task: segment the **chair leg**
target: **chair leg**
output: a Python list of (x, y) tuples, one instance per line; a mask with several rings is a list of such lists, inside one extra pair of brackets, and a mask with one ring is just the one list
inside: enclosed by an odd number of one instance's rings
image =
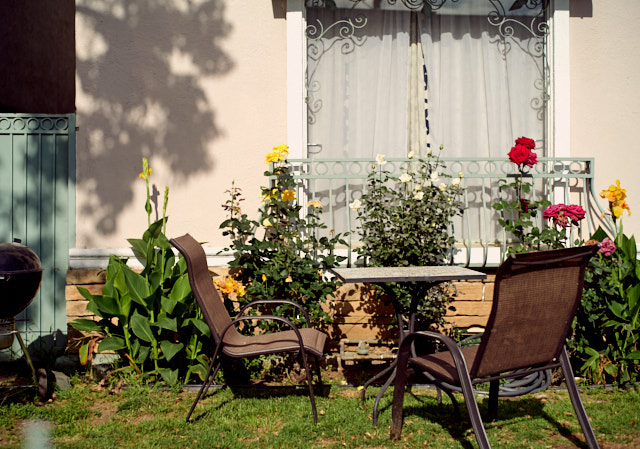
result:
[(396, 366), (394, 390), (392, 408), (392, 421), (390, 429), (390, 440), (399, 440), (402, 432), (403, 418), (403, 403), (407, 377), (407, 373), (409, 354), (409, 350), (401, 350), (397, 356), (396, 361)]
[(487, 421), (490, 422), (495, 421), (497, 418), (498, 403), (500, 382), (499, 380), (494, 380), (490, 382), (489, 395), (488, 412)]
[(462, 392), (476, 438), (478, 445), (480, 449), (490, 449), (491, 447), (482, 420), (469, 375), (464, 368), (457, 366), (459, 376), (461, 383)]
[(585, 438), (590, 449), (599, 449), (600, 447), (596, 439), (596, 437), (588, 418), (579, 394), (575, 381), (566, 348), (563, 348), (560, 357), (561, 367), (573, 407), (584, 434)]
[[(305, 352), (301, 350), (300, 354), (302, 358), (305, 371), (307, 379), (310, 400), (312, 409), (314, 424), (317, 424), (318, 419), (317, 416), (317, 412), (314, 395), (313, 388), (313, 378), (308, 365), (306, 354)], [(319, 371), (319, 364), (318, 369)]]
[(201, 387), (186, 417), (186, 422), (189, 422), (191, 416), (197, 404), (201, 398), (205, 395), (211, 384), (213, 379), (217, 373), (220, 367), (220, 362), (217, 363), (215, 370), (213, 369), (215, 362), (215, 358), (216, 357), (212, 358), (206, 375), (204, 379)]
[(320, 359), (318, 356), (314, 356), (316, 364), (317, 373), (318, 381), (318, 386), (319, 386), (321, 393), (323, 390), (323, 385), (321, 375), (321, 370)]

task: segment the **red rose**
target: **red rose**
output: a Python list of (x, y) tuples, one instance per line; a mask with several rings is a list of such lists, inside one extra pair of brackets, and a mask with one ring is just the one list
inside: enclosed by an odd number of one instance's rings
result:
[(532, 167), (538, 162), (536, 153), (535, 153), (532, 151), (531, 151), (527, 160), (525, 163), (528, 167)]
[(532, 139), (525, 137), (521, 137), (515, 140), (516, 145), (520, 145), (524, 146), (532, 151), (535, 147), (535, 141)]
[(512, 147), (510, 152), (508, 154), (510, 161), (517, 165), (524, 164), (528, 162), (530, 158), (532, 153), (530, 149), (522, 145), (517, 145)]
[(579, 205), (566, 205), (565, 208), (565, 213), (572, 221), (577, 222), (585, 217), (586, 213), (586, 211)]
[(520, 208), (522, 212), (528, 212), (530, 206), (530, 202), (524, 198), (520, 198), (519, 200), (520, 204)]

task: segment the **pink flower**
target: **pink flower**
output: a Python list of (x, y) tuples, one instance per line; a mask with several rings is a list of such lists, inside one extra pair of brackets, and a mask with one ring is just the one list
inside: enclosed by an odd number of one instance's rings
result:
[(582, 206), (578, 205), (569, 205), (565, 206), (565, 213), (573, 222), (577, 222), (581, 220), (585, 217), (586, 213)]
[(543, 218), (553, 220), (554, 224), (564, 228), (570, 223), (576, 224), (585, 217), (586, 213), (582, 207), (578, 205), (572, 205), (556, 204), (548, 207), (543, 213)]
[(601, 247), (599, 251), (601, 253), (606, 257), (608, 257), (612, 255), (616, 250), (617, 249), (613, 241), (607, 237), (606, 237), (602, 240), (601, 245)]
[(529, 149), (529, 150), (533, 150), (535, 147), (535, 141), (532, 139), (525, 137), (521, 137), (515, 140), (516, 145), (521, 145)]

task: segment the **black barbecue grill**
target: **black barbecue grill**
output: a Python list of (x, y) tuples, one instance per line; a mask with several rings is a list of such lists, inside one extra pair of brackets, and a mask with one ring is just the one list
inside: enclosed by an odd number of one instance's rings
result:
[(38, 256), (18, 239), (14, 239), (14, 243), (0, 243), (0, 350), (10, 348), (16, 336), (33, 375), (34, 382), (38, 387), (38, 394), (42, 400), (47, 394), (47, 376), (43, 369), (36, 372), (24, 342), (19, 332), (15, 326), (15, 317), (32, 302), (40, 286), (43, 269)]

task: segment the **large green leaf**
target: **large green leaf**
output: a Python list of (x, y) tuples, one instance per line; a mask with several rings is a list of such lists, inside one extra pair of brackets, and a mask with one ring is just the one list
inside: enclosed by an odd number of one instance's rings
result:
[(113, 316), (117, 316), (120, 311), (119, 305), (114, 298), (107, 296), (94, 295), (93, 303), (97, 309), (103, 314), (105, 313)]
[(135, 272), (128, 267), (123, 267), (123, 271), (125, 279), (126, 284), (133, 300), (145, 306), (147, 305), (145, 301), (150, 295), (149, 286), (145, 278), (139, 274)]
[(168, 368), (159, 368), (158, 372), (159, 371), (163, 379), (167, 384), (172, 385), (176, 385), (178, 382), (178, 370), (176, 369), (172, 370)]
[(123, 264), (119, 264), (118, 269), (112, 278), (113, 280), (113, 287), (119, 292), (126, 292), (128, 289), (123, 271), (124, 268), (129, 268)]
[(631, 360), (640, 360), (640, 351), (634, 351), (630, 353), (624, 358)]
[(76, 319), (69, 324), (74, 328), (79, 331), (88, 332), (100, 332), (104, 329), (96, 322), (88, 319)]
[(176, 332), (177, 332), (177, 322), (176, 318), (169, 318), (165, 316), (163, 316), (158, 318), (157, 323), (156, 323), (158, 327)]
[(131, 310), (131, 306), (132, 300), (130, 293), (121, 294), (118, 304), (119, 311), (121, 319), (127, 321)]
[(189, 281), (188, 275), (183, 275), (175, 282), (169, 296), (172, 300), (177, 301), (181, 301), (185, 298), (191, 293), (191, 289)]
[(126, 348), (126, 344), (124, 339), (120, 337), (116, 336), (110, 336), (101, 341), (98, 348), (98, 352), (109, 351), (117, 351)]
[(145, 266), (147, 265), (148, 256), (149, 252), (149, 247), (153, 248), (153, 245), (151, 245), (145, 241), (141, 239), (126, 239), (131, 245), (133, 249), (135, 255), (142, 265)]
[(140, 346), (138, 349), (137, 353), (135, 356), (135, 362), (140, 365), (144, 364), (148, 357), (151, 349), (149, 346)]
[(178, 302), (169, 298), (165, 297), (167, 296), (162, 296), (161, 299), (161, 306), (163, 311), (168, 314), (171, 314), (174, 310)]
[(155, 340), (154, 335), (150, 326), (149, 320), (141, 315), (136, 311), (131, 318), (131, 328), (134, 334), (139, 338), (147, 342), (151, 342)]
[(171, 250), (171, 245), (169, 241), (166, 236), (162, 233), (159, 233), (157, 237), (156, 244), (158, 247), (164, 250)]
[(157, 238), (161, 231), (164, 222), (167, 218), (165, 216), (165, 219), (161, 219), (151, 224), (148, 229), (144, 232), (143, 237), (144, 241), (149, 241), (153, 239)]
[(603, 230), (601, 226), (599, 226), (597, 230), (595, 232), (591, 237), (591, 239), (596, 240), (600, 242), (605, 238), (609, 237), (607, 233)]
[(86, 288), (78, 286), (77, 289), (80, 294), (86, 299), (90, 301), (92, 300), (94, 295), (91, 294)]
[(189, 318), (185, 320), (184, 319), (183, 326), (184, 327), (190, 324), (196, 327), (200, 332), (202, 334), (208, 337), (209, 337), (211, 336), (211, 332), (207, 324), (203, 320), (196, 318)]
[(181, 343), (174, 343), (167, 340), (164, 340), (159, 343), (162, 353), (167, 361), (169, 361), (185, 346)]

